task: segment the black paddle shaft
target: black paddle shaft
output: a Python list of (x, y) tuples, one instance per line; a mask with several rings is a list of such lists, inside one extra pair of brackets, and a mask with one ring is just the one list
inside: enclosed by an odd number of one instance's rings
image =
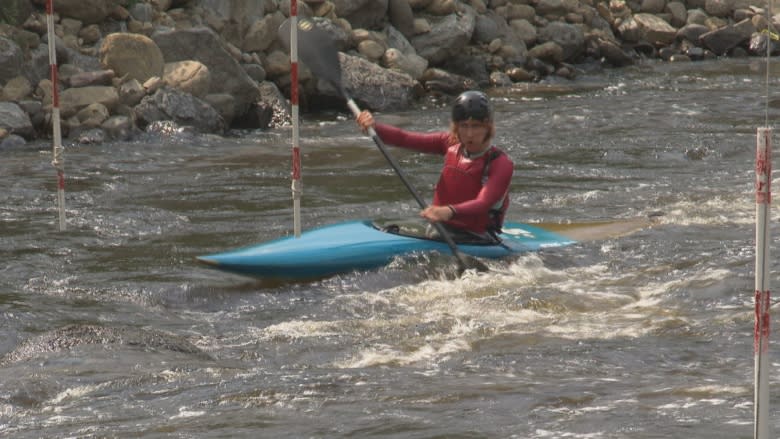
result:
[[(343, 87), (341, 67), (336, 46), (330, 33), (318, 27), (312, 20), (303, 19), (298, 22), (298, 53), (301, 59), (313, 73), (333, 86), (345, 99), (349, 108), (356, 117), (360, 114), (361, 110)], [(408, 179), (373, 128), (369, 127), (368, 132), (375, 144), (421, 208), (424, 209), (428, 206)], [(460, 251), (450, 234), (440, 222), (432, 222), (441, 237), (447, 244), (458, 261), (459, 268), (461, 273), (467, 269), (465, 257)], [(286, 20), (279, 28), (279, 36), (289, 49), (291, 45), (290, 36), (290, 20)], [(473, 265), (480, 271), (488, 271), (487, 267), (475, 259)]]
[[(392, 155), (388, 151), (384, 143), (375, 131), (373, 127), (369, 127), (368, 132), (375, 144), (411, 194), (421, 208), (425, 209), (427, 205), (419, 193), (408, 179), (405, 173)], [(448, 232), (440, 222), (432, 222), (433, 225), (439, 234), (448, 245), (459, 260), (462, 256), (456, 244)], [(347, 99), (347, 104), (356, 117), (360, 114), (360, 110), (354, 100), (345, 94), (345, 99)]]

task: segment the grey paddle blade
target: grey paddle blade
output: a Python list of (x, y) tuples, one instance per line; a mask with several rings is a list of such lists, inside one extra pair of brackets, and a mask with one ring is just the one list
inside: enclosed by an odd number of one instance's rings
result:
[[(315, 22), (307, 18), (303, 18), (298, 21), (297, 29), (298, 43), (298, 57), (317, 77), (330, 83), (339, 93), (344, 94), (341, 78), (341, 67), (335, 42), (332, 35), (325, 30), (317, 26)], [(288, 19), (283, 22), (278, 31), (278, 35), (289, 51), (291, 34), (290, 29), (291, 23)]]

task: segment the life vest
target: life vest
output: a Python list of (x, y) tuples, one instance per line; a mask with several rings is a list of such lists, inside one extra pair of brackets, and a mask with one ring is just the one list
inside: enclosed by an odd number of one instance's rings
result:
[[(476, 198), (483, 186), (487, 181), (490, 162), (505, 152), (493, 146), (484, 154), (475, 158), (466, 157), (461, 151), (462, 146), (457, 144), (449, 147), (445, 155), (444, 166), (434, 193), (433, 205), (453, 205)], [(491, 208), (487, 215), (471, 215), (459, 214), (454, 218), (446, 223), (456, 228), (469, 230), (478, 233), (487, 232), (491, 234), (500, 233), (506, 211), (509, 203), (508, 190), (506, 194)]]
[[(505, 215), (509, 205), (509, 189), (508, 186), (505, 192), (501, 199), (494, 204), (488, 212), (489, 218), (489, 222), (487, 228), (488, 232), (495, 237), (497, 234), (501, 233)], [(482, 185), (486, 184), (488, 178), (489, 166), (492, 161), (505, 152), (495, 147), (491, 147), (485, 164), (483, 168)]]

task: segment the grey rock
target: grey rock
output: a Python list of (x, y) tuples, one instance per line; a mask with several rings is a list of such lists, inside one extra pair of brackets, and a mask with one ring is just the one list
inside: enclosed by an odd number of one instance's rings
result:
[(166, 62), (196, 60), (207, 66), (211, 75), (211, 86), (208, 93), (230, 93), (236, 97), (236, 108), (234, 113), (238, 115), (243, 114), (259, 97), (259, 91), (256, 84), (229, 53), (212, 30), (202, 27), (200, 28), (157, 32), (151, 36), (162, 52)]
[(206, 102), (191, 95), (172, 88), (165, 87), (157, 91), (154, 95), (145, 97), (134, 109), (138, 122), (143, 126), (155, 121), (162, 121), (169, 120), (181, 125), (191, 126), (199, 132), (212, 133), (222, 133), (225, 128), (224, 121), (217, 111)]
[(21, 107), (17, 104), (12, 102), (0, 102), (0, 128), (6, 129), (9, 133), (19, 135), (27, 139), (32, 139), (35, 135), (32, 122), (27, 113), (23, 111)]

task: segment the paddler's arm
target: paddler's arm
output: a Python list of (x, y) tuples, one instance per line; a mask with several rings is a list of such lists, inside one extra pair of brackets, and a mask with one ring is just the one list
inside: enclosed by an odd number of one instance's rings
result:
[(426, 219), (431, 222), (440, 222), (447, 221), (451, 219), (455, 216), (456, 212), (455, 208), (450, 205), (440, 206), (430, 205), (420, 212), (420, 216)]
[(444, 155), (450, 144), (448, 132), (438, 132), (424, 133), (407, 131), (394, 126), (376, 122), (371, 112), (367, 110), (363, 110), (356, 118), (357, 123), (364, 133), (368, 133), (369, 128), (373, 128), (379, 137), (386, 143), (395, 146), (415, 150), (426, 153), (439, 154)]

